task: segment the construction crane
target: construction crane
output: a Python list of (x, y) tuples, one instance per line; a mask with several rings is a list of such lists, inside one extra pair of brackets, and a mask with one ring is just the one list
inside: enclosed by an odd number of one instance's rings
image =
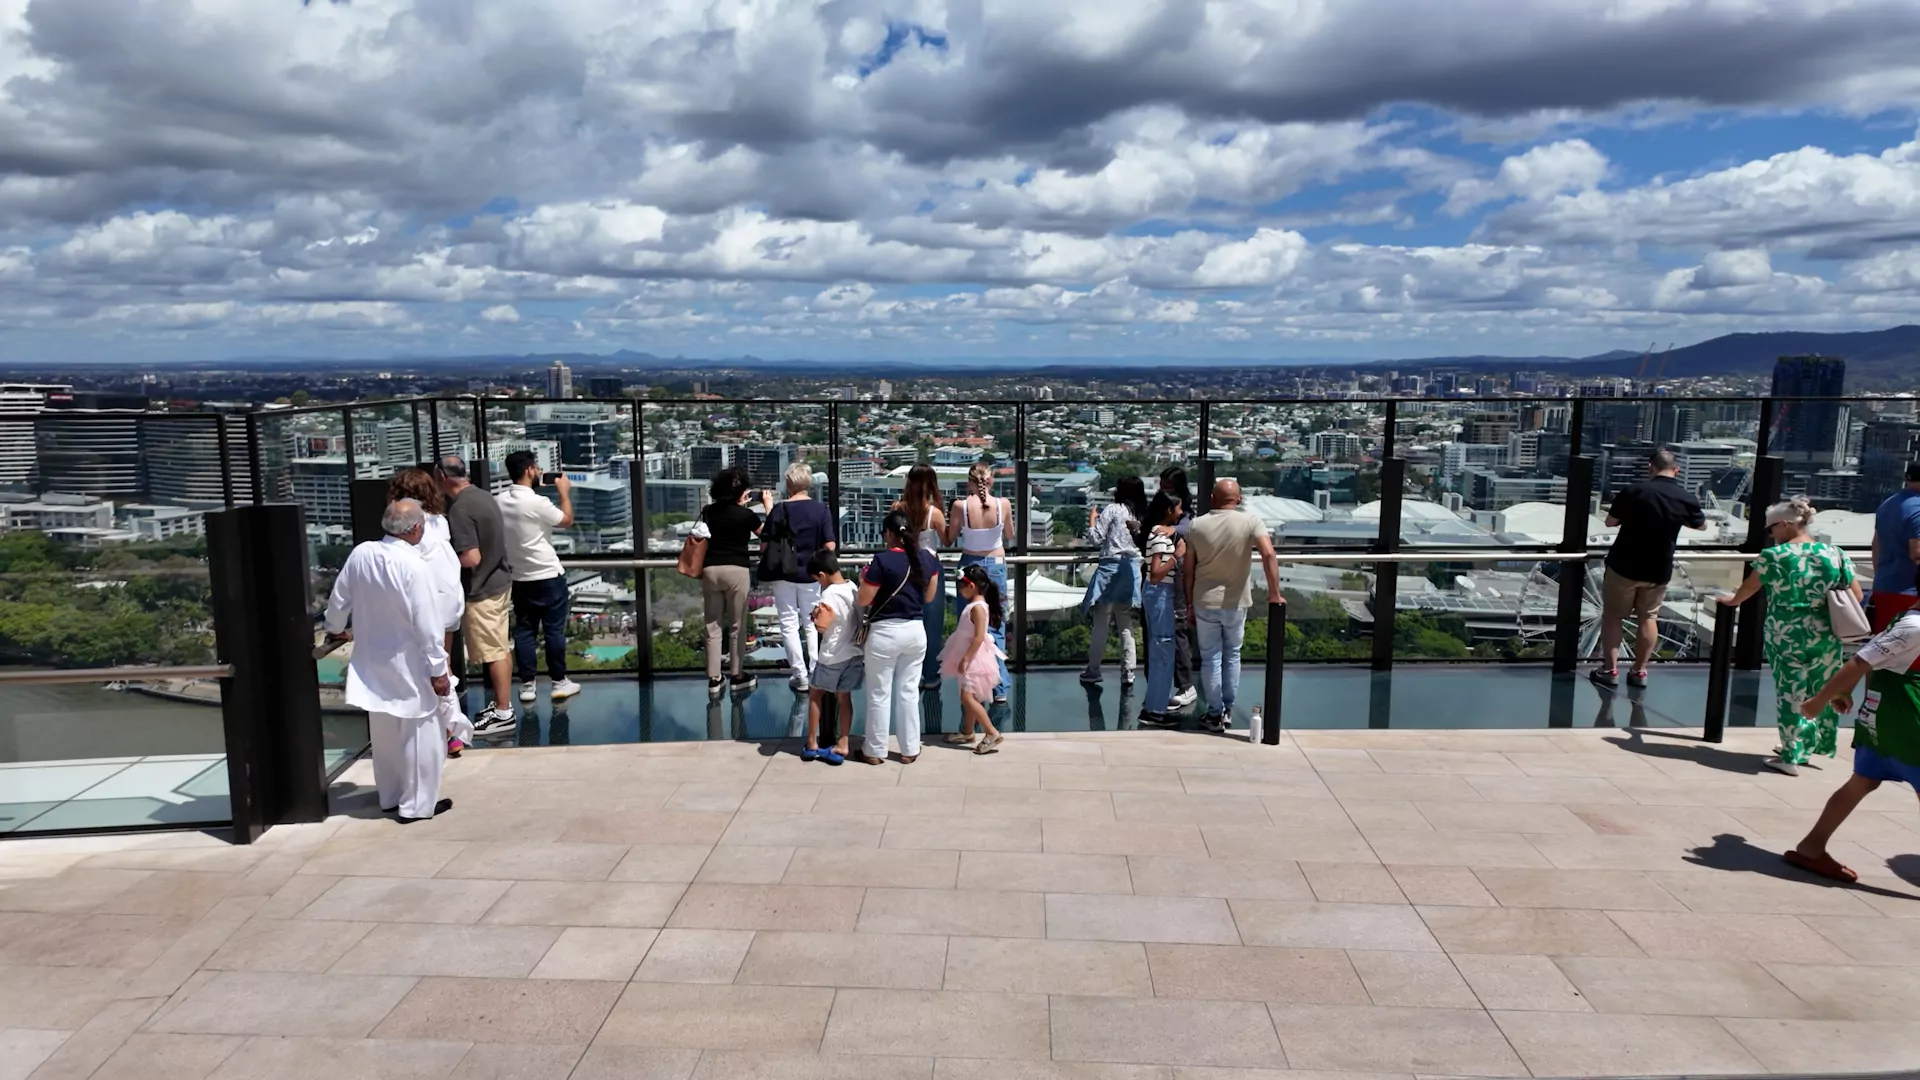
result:
[(1654, 383), (1658, 385), (1671, 354), (1673, 344), (1670, 343), (1663, 355), (1656, 369), (1656, 373), (1654, 377)]
[(1645, 372), (1651, 353), (1658, 343), (1650, 343), (1648, 350), (1644, 352), (1635, 375), (1634, 380), (1635, 386), (1638, 387)]

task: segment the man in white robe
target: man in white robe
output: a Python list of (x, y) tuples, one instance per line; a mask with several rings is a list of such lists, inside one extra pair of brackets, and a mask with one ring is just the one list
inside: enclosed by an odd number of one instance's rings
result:
[(354, 646), (347, 673), (345, 701), (369, 712), (374, 774), (382, 809), (396, 814), (402, 823), (430, 818), (451, 808), (451, 801), (438, 798), (446, 748), (439, 718), (442, 699), (451, 689), (442, 625), (426, 563), (415, 548), (425, 533), (425, 514), (417, 500), (403, 499), (389, 504), (382, 521), (385, 538), (356, 546), (334, 584), (326, 616), (327, 631), (333, 635), (347, 635), (350, 622)]

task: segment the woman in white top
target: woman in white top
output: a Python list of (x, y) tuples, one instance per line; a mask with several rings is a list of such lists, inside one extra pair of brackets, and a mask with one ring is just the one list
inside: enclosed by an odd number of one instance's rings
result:
[[(388, 503), (403, 499), (417, 500), (427, 514), (422, 538), (415, 548), (427, 565), (436, 609), (446, 633), (445, 647), (451, 651), (454, 632), (460, 627), (465, 605), (465, 592), (461, 581), (459, 560), (450, 543), (450, 531), (445, 515), (445, 499), (432, 475), (421, 468), (402, 469), (389, 480)], [(457, 708), (442, 708), (443, 726), (448, 727), (448, 756), (458, 756), (471, 736), (471, 724)], [(457, 687), (460, 672), (450, 672)]]
[(1011, 683), (1005, 660), (1005, 605), (1008, 594), (1005, 544), (1015, 539), (1014, 523), (1009, 500), (991, 495), (994, 476), (992, 465), (977, 461), (969, 470), (970, 495), (954, 500), (947, 515), (946, 544), (960, 547), (959, 567), (961, 571), (972, 565), (981, 565), (995, 585), (1001, 602), (1002, 618), (990, 627), (990, 634), (1002, 654), (998, 661), (999, 685), (993, 690), (992, 703), (1005, 704)]
[[(920, 463), (909, 469), (901, 500), (893, 504), (892, 509), (904, 512), (911, 527), (918, 527), (917, 548), (937, 555), (947, 528), (937, 474), (931, 465)], [(921, 689), (936, 689), (940, 684), (939, 651), (944, 640), (945, 594), (944, 569), (940, 567), (934, 575), (938, 587), (922, 612), (928, 648), (922, 666)]]
[(1144, 483), (1138, 475), (1120, 476), (1113, 489), (1113, 500), (1088, 529), (1088, 540), (1099, 547), (1099, 560), (1082, 602), (1082, 610), (1090, 616), (1091, 636), (1087, 665), (1080, 678), (1084, 685), (1095, 686), (1101, 682), (1101, 666), (1111, 623), (1119, 621), (1122, 646), (1122, 684), (1125, 689), (1135, 682), (1136, 650), (1131, 615), (1140, 598), (1140, 550), (1136, 538), (1147, 511)]

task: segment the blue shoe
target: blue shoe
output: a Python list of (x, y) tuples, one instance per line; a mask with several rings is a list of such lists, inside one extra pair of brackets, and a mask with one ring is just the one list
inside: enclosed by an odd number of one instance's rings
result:
[(800, 755), (803, 761), (811, 761), (820, 760), (825, 756), (825, 752), (819, 749), (803, 749)]
[(824, 749), (818, 752), (821, 760), (832, 766), (838, 766), (844, 764), (845, 760), (844, 756), (830, 749)]

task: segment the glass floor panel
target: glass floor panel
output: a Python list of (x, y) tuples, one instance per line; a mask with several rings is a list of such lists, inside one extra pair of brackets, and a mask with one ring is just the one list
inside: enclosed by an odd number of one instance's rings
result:
[[(1662, 666), (1644, 690), (1601, 691), (1580, 674), (1556, 677), (1545, 667), (1483, 666), (1405, 666), (1381, 675), (1359, 666), (1304, 665), (1288, 670), (1282, 709), (1283, 727), (1306, 729), (1487, 729), (1565, 727), (1700, 727), (1704, 720), (1707, 674), (1705, 665)], [(702, 675), (665, 675), (643, 683), (631, 675), (608, 678), (581, 677), (582, 693), (556, 704), (549, 699), (544, 678), (535, 704), (520, 704), (518, 729), (480, 738), (478, 746), (614, 744), (644, 742), (798, 737), (804, 732), (806, 703), (777, 672), (764, 675), (753, 693), (709, 701)], [(1011, 733), (1136, 729), (1145, 679), (1124, 690), (1111, 670), (1102, 686), (1089, 689), (1078, 682), (1078, 669), (1036, 670), (1016, 677), (1009, 705), (995, 710), (995, 723)], [(1734, 673), (1728, 726), (1772, 723), (1773, 694), (1765, 672)], [(949, 683), (923, 695), (923, 731), (957, 731), (961, 707)], [(1263, 699), (1264, 671), (1249, 667), (1243, 674), (1233, 727), (1245, 729), (1247, 709)], [(864, 715), (864, 692), (855, 692), (856, 726)], [(472, 712), (485, 705), (473, 691), (466, 702)]]

